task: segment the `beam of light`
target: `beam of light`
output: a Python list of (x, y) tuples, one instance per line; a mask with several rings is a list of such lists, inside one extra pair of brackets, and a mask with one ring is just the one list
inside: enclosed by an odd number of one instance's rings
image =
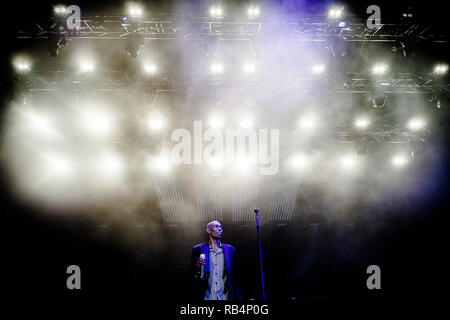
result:
[(255, 6), (250, 6), (247, 10), (247, 14), (250, 19), (258, 17), (260, 15), (260, 11), (259, 7)]
[(246, 74), (251, 74), (255, 73), (256, 69), (255, 65), (252, 63), (248, 63), (244, 64), (243, 68), (243, 72)]
[(130, 16), (135, 17), (141, 17), (143, 13), (143, 9), (139, 6), (135, 5), (137, 4), (134, 4), (130, 5), (128, 10), (130, 15)]
[(325, 68), (326, 67), (322, 64), (317, 64), (312, 67), (312, 72), (317, 74), (322, 73), (324, 72)]
[(253, 122), (251, 118), (247, 117), (246, 117), (242, 119), (239, 124), (241, 128), (248, 129), (246, 128), (251, 128), (253, 126)]
[(223, 9), (219, 6), (214, 6), (212, 7), (211, 7), (209, 12), (211, 17), (215, 18), (219, 18), (223, 16)]
[(224, 69), (223, 65), (219, 62), (216, 62), (212, 64), (211, 65), (210, 69), (213, 74), (218, 74), (223, 73)]
[(315, 128), (317, 125), (317, 118), (313, 115), (305, 115), (300, 119), (299, 124), (300, 128), (307, 130), (311, 130)]
[(145, 64), (143, 68), (146, 73), (151, 74), (155, 74), (157, 71), (157, 66), (155, 64), (149, 63), (150, 64)]
[(440, 75), (441, 75), (445, 74), (448, 70), (448, 65), (444, 64), (439, 64), (434, 67), (434, 73)]
[(370, 123), (368, 119), (366, 118), (359, 118), (355, 120), (355, 124), (356, 128), (361, 129), (366, 129), (369, 125)]
[(423, 119), (417, 118), (412, 118), (408, 123), (408, 128), (411, 130), (415, 131), (423, 129), (425, 126), (425, 122)]
[(103, 176), (110, 177), (116, 177), (120, 175), (123, 171), (123, 162), (121, 158), (116, 154), (111, 152), (106, 152), (101, 155), (98, 160), (97, 167), (102, 174)]
[(388, 65), (384, 64), (377, 64), (373, 66), (372, 71), (373, 74), (380, 75), (386, 73), (388, 69)]
[(74, 173), (74, 164), (66, 157), (60, 155), (54, 154), (46, 154), (42, 156), (46, 163), (48, 168), (48, 172), (52, 175), (55, 175), (65, 177), (72, 177)]
[(210, 116), (208, 123), (211, 128), (218, 129), (224, 126), (224, 120), (222, 116), (218, 114), (214, 114)]
[(59, 15), (67, 14), (66, 13), (66, 7), (62, 6), (58, 6), (54, 7), (54, 12)]
[(158, 131), (165, 127), (166, 125), (166, 120), (160, 113), (154, 112), (150, 114), (147, 122), (148, 128), (153, 131)]
[(308, 159), (302, 154), (297, 154), (299, 155), (295, 155), (290, 158), (289, 163), (291, 167), (298, 170), (306, 167), (308, 163)]
[(345, 155), (340, 158), (340, 164), (342, 168), (347, 170), (356, 167), (358, 163), (357, 159), (355, 155)]
[(334, 18), (338, 18), (342, 17), (343, 13), (343, 8), (336, 7), (332, 7), (328, 12), (328, 17), (334, 19)]
[(409, 161), (407, 157), (405, 155), (401, 154), (397, 154), (392, 157), (391, 162), (393, 166), (398, 168), (403, 167), (407, 165)]
[(80, 64), (80, 70), (83, 72), (93, 72), (95, 67), (94, 66), (93, 62), (89, 61), (81, 61)]
[(110, 115), (105, 112), (101, 110), (92, 110), (88, 111), (85, 111), (82, 117), (82, 124), (86, 131), (90, 134), (98, 136), (104, 136), (111, 133), (112, 127), (112, 120)]
[(206, 162), (211, 169), (216, 171), (222, 169), (224, 165), (224, 163), (222, 157), (216, 156), (206, 157)]
[(31, 68), (29, 63), (27, 62), (19, 62), (15, 64), (16, 69), (21, 72), (29, 71)]
[(171, 165), (170, 158), (169, 158), (162, 155), (155, 157), (151, 158), (150, 163), (150, 169), (159, 173), (167, 173), (170, 171)]

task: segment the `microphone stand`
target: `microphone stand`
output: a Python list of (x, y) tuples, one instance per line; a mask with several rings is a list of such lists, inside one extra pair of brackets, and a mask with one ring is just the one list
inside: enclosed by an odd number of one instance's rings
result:
[(261, 275), (262, 293), (263, 301), (265, 301), (265, 289), (264, 285), (263, 268), (262, 259), (261, 240), (260, 234), (259, 215), (259, 209), (257, 208), (254, 209), (256, 216), (256, 223), (257, 233), (259, 248), (259, 253), (260, 267)]

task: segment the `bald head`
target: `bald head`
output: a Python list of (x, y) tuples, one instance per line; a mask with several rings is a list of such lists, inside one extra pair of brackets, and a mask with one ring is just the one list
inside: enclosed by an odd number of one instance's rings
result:
[(221, 224), (217, 221), (210, 221), (206, 226), (206, 231), (209, 236), (215, 239), (220, 239), (222, 235), (222, 231), (223, 229)]

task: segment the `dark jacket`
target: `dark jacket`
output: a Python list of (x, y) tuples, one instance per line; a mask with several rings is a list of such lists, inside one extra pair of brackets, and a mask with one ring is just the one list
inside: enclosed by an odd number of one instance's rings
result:
[[(228, 244), (222, 243), (222, 247), (224, 256), (224, 272), (226, 273), (227, 277), (225, 285), (225, 290), (229, 290), (231, 300), (241, 300), (239, 284), (239, 278), (236, 261), (236, 249), (232, 246)], [(207, 289), (210, 270), (209, 257), (209, 244), (203, 243), (193, 247), (191, 255), (191, 271), (193, 279), (198, 268), (196, 267), (196, 263), (202, 252), (206, 258), (204, 266), (205, 276), (205, 280), (194, 279), (194, 287), (196, 291), (196, 297), (203, 300)]]

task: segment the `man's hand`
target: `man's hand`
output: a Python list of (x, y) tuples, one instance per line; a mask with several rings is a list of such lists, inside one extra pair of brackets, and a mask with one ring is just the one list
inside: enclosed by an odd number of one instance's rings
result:
[(196, 264), (197, 267), (201, 267), (199, 266), (204, 265), (206, 259), (202, 258), (198, 258)]

